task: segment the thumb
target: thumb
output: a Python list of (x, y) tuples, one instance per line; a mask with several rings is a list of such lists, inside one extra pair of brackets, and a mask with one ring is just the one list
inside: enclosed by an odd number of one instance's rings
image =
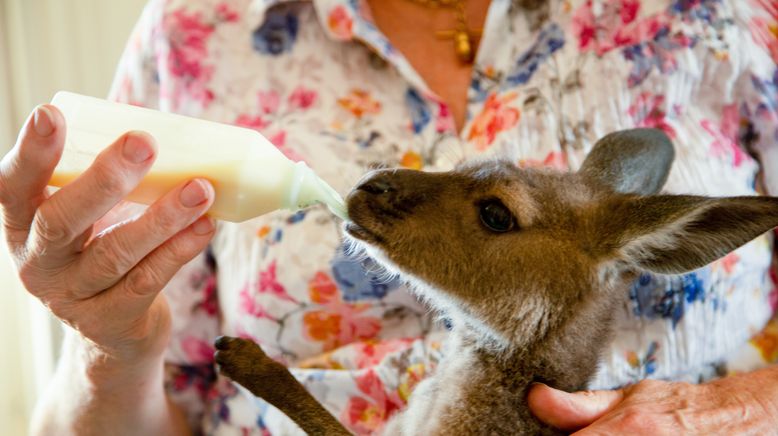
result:
[(572, 431), (588, 426), (613, 408), (623, 400), (624, 394), (622, 390), (586, 391), (571, 393), (555, 389), (541, 383), (532, 386), (528, 395), (528, 403), (531, 411), (539, 420), (561, 430)]

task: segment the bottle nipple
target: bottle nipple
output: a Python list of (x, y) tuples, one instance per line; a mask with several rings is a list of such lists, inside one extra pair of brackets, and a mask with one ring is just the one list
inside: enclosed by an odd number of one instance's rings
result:
[(342, 197), (330, 186), (323, 180), (316, 175), (305, 163), (301, 161), (295, 164), (288, 192), (287, 204), (287, 208), (296, 209), (307, 207), (317, 202), (325, 204), (333, 214), (344, 220), (348, 219), (346, 206)]

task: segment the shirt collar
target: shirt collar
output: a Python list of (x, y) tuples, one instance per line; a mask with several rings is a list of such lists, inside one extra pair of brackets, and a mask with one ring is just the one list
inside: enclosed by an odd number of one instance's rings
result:
[(249, 12), (255, 27), (260, 26), (265, 20), (267, 12), (272, 8), (283, 4), (300, 3), (312, 3), (318, 19), (326, 33), (335, 40), (350, 40), (354, 38), (356, 28), (361, 27), (361, 22), (364, 18), (360, 16), (360, 0), (252, 0), (249, 7)]
[(426, 85), (407, 61), (389, 42), (380, 30), (374, 25), (372, 20), (369, 16), (369, 7), (361, 0), (252, 0), (249, 12), (256, 28), (263, 23), (270, 8), (283, 4), (300, 3), (312, 3), (318, 20), (323, 30), (330, 38), (340, 41), (359, 41), (397, 68), (415, 86), (423, 92), (431, 96), (427, 89)]

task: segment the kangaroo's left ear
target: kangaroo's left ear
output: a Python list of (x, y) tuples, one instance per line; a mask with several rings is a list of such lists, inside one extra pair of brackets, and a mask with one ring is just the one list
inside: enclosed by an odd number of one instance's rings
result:
[(692, 196), (657, 195), (653, 196), (615, 196), (602, 205), (598, 228), (598, 237), (606, 249), (623, 260), (641, 269), (659, 273), (673, 274), (686, 272), (703, 266), (723, 256), (760, 235), (778, 226), (778, 198), (753, 196), (749, 197), (711, 198)]
[(667, 180), (674, 157), (674, 148), (669, 137), (661, 130), (649, 128), (637, 128), (608, 134), (597, 142), (585, 160), (579, 172), (585, 178), (595, 183), (609, 188), (618, 193), (632, 193), (642, 195), (649, 195), (659, 192)]

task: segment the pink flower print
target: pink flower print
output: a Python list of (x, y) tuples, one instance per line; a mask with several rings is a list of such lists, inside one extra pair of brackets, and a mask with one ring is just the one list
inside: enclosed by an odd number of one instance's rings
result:
[(188, 363), (193, 365), (198, 364), (207, 364), (213, 362), (213, 355), (215, 351), (211, 344), (198, 338), (191, 336), (186, 336), (181, 342), (182, 348), (187, 357)]
[(279, 299), (297, 303), (297, 301), (289, 295), (283, 285), (277, 281), (276, 269), (277, 267), (277, 263), (274, 259), (265, 271), (260, 271), (259, 280), (257, 287), (258, 294), (268, 293)]
[(493, 142), (500, 132), (513, 128), (519, 121), (520, 113), (518, 109), (509, 105), (519, 96), (516, 92), (509, 92), (502, 96), (498, 97), (496, 93), (490, 94), (485, 101), (481, 112), (473, 119), (468, 137), (468, 140), (474, 141), (477, 151), (485, 151)]
[(167, 67), (171, 75), (178, 80), (171, 91), (164, 88), (161, 92), (174, 99), (180, 98), (181, 89), (178, 87), (183, 87), (190, 96), (205, 106), (213, 100), (214, 96), (212, 91), (206, 87), (213, 73), (213, 66), (203, 63), (208, 54), (207, 42), (214, 29), (212, 24), (204, 22), (199, 13), (188, 14), (181, 8), (164, 17), (163, 27), (168, 36), (169, 48), (167, 55)]
[(643, 92), (638, 96), (633, 105), (628, 108), (628, 114), (632, 117), (636, 127), (651, 127), (661, 129), (671, 138), (675, 138), (676, 133), (670, 124), (667, 123), (667, 115), (664, 109), (665, 99), (664, 95), (655, 95), (648, 92)]
[(289, 159), (296, 162), (304, 161), (304, 158), (292, 148), (286, 145), (286, 131), (281, 130), (275, 134), (267, 138), (272, 143)]
[(216, 11), (216, 15), (220, 21), (233, 22), (237, 22), (240, 18), (238, 13), (229, 5), (225, 2), (217, 4)]
[(245, 114), (240, 114), (233, 123), (236, 125), (256, 130), (265, 136), (274, 145), (289, 159), (296, 162), (300, 161), (304, 161), (304, 158), (294, 150), (286, 145), (286, 131), (281, 130), (269, 136), (265, 130), (271, 123), (267, 121), (261, 116), (253, 116)]
[(402, 400), (396, 392), (389, 392), (374, 370), (369, 370), (355, 379), (356, 384), (363, 395), (350, 398), (341, 418), (351, 430), (360, 435), (378, 433), (382, 429), (386, 422), (394, 413), (402, 408), (404, 404)]
[(769, 17), (753, 17), (750, 27), (753, 39), (763, 47), (768, 50), (774, 62), (778, 63), (778, 3), (774, 0), (752, 0), (753, 8), (757, 10), (765, 11)]
[(253, 129), (259, 131), (267, 127), (270, 123), (268, 122), (260, 116), (252, 116), (245, 114), (240, 114), (233, 123), (239, 126)]
[(315, 90), (309, 89), (299, 85), (288, 97), (288, 104), (290, 109), (300, 109), (304, 110), (309, 108), (315, 104), (318, 96)]
[(169, 38), (171, 45), (168, 59), (171, 74), (178, 77), (189, 77), (197, 79), (206, 73), (210, 73), (209, 68), (202, 65), (201, 60), (207, 56), (207, 41), (214, 29), (213, 25), (203, 22), (200, 13), (188, 14), (182, 9), (178, 9), (165, 17), (165, 28), (170, 33)]
[(450, 110), (449, 106), (444, 103), (438, 103), (439, 107), (438, 114), (436, 121), (436, 133), (451, 132), (455, 132), (455, 125), (453, 116)]
[(210, 316), (214, 316), (218, 313), (218, 308), (216, 278), (212, 273), (206, 279), (204, 286), (204, 296), (203, 300), (199, 306)]
[(710, 145), (712, 155), (716, 157), (723, 158), (731, 156), (732, 160), (732, 165), (737, 168), (745, 161), (748, 157), (738, 143), (738, 133), (740, 125), (740, 116), (736, 104), (725, 106), (720, 125), (716, 125), (713, 121), (705, 120), (701, 121), (701, 126), (714, 138)]
[(724, 270), (728, 275), (731, 275), (738, 263), (740, 259), (739, 255), (735, 252), (731, 252), (723, 258), (718, 261), (718, 263)]
[(330, 11), (327, 21), (329, 29), (335, 37), (344, 40), (348, 40), (352, 38), (353, 34), (353, 19), (349, 11), (342, 5), (338, 5)]
[(356, 355), (355, 365), (359, 368), (365, 368), (377, 365), (388, 355), (399, 351), (408, 349), (413, 344), (414, 340), (410, 338), (401, 338), (399, 339), (374, 341), (376, 340), (369, 340), (356, 344), (353, 348)]
[(275, 91), (271, 90), (272, 91), (258, 91), (258, 102), (262, 113), (266, 114), (270, 114), (274, 113), (278, 110), (280, 103), (280, 98), (279, 94)]
[(578, 37), (579, 51), (594, 51), (599, 57), (614, 49), (635, 44), (653, 39), (657, 34), (669, 21), (666, 13), (638, 20), (640, 5), (640, 0), (605, 0), (602, 4), (602, 12), (595, 17), (592, 0), (584, 2), (573, 14), (572, 25), (572, 33)]
[(275, 320), (276, 319), (267, 312), (263, 306), (257, 303), (254, 295), (250, 291), (251, 288), (247, 283), (240, 292), (239, 295), (239, 308), (240, 312), (259, 318), (263, 318), (271, 320)]
[(754, 18), (750, 27), (753, 39), (760, 45), (769, 51), (772, 61), (778, 63), (778, 23), (760, 18)]

